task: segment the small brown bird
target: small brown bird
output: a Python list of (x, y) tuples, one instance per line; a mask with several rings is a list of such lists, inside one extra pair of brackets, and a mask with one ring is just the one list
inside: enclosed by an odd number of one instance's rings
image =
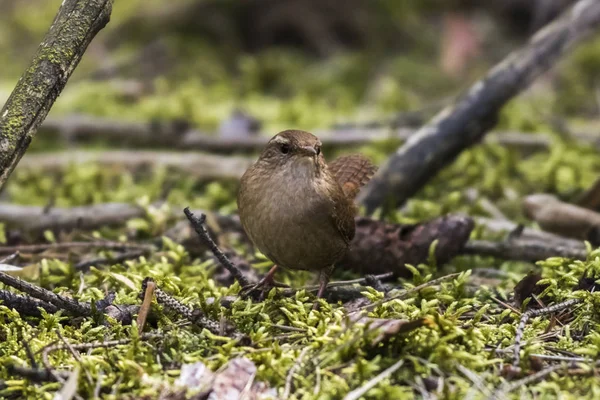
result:
[(317, 137), (310, 133), (298, 130), (286, 130), (275, 135), (268, 143), (256, 163), (249, 168), (242, 177), (237, 200), (240, 219), (245, 231), (256, 247), (276, 264), (256, 287), (273, 284), (273, 277), (278, 267), (296, 270), (318, 271), (320, 275), (320, 285), (317, 297), (322, 297), (335, 263), (346, 254), (355, 232), (355, 217), (357, 210), (353, 200), (362, 186), (367, 183), (376, 171), (376, 167), (365, 157), (357, 154), (341, 157), (327, 165), (321, 152), (321, 143)]

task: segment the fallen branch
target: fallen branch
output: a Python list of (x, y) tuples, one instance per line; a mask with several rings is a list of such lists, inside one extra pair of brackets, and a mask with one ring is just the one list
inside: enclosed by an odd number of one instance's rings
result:
[(30, 297), (16, 294), (6, 290), (0, 290), (0, 301), (2, 305), (15, 310), (20, 314), (38, 318), (42, 316), (40, 309), (44, 309), (47, 313), (54, 314), (60, 309), (49, 303)]
[(553, 313), (568, 308), (581, 302), (581, 299), (571, 299), (548, 307), (537, 309), (530, 309), (521, 315), (521, 318), (515, 334), (515, 340), (513, 356), (513, 367), (518, 367), (520, 360), (520, 351), (522, 344), (521, 340), (525, 329), (526, 324), (530, 318)]
[(140, 207), (128, 204), (116, 203), (108, 203), (95, 205), (66, 208), (52, 208), (46, 211), (43, 207), (17, 205), (5, 203), (0, 203), (0, 222), (4, 223), (9, 228), (16, 228), (31, 233), (39, 233), (45, 230), (69, 230), (73, 229), (92, 230), (104, 226), (123, 225), (128, 219), (145, 216), (145, 210)]
[(150, 251), (155, 248), (153, 246), (140, 243), (117, 242), (113, 241), (102, 241), (78, 242), (62, 242), (26, 245), (6, 246), (0, 246), (0, 254), (9, 254), (17, 252), (29, 254), (43, 252), (49, 250), (89, 249), (94, 248), (100, 248), (108, 250), (119, 250), (142, 249)]
[(57, 153), (41, 154), (34, 154), (26, 155), (20, 164), (21, 168), (40, 170), (46, 172), (54, 170), (61, 170), (71, 165), (91, 163), (107, 166), (123, 168), (134, 171), (146, 169), (150, 167), (156, 168), (161, 167), (172, 168), (184, 172), (190, 176), (201, 180), (220, 179), (239, 179), (248, 167), (252, 164), (253, 160), (244, 157), (222, 156), (207, 154), (176, 152), (146, 151), (91, 151), (80, 150)]
[(428, 124), (422, 128), (390, 157), (360, 195), (359, 200), (370, 213), (389, 201), (396, 205), (402, 204), (424, 186), (440, 170), (451, 162), (465, 149), (479, 142), (486, 133), (496, 124), (498, 112), (507, 102), (529, 86), (534, 80), (557, 62), (565, 52), (581, 41), (596, 29), (600, 22), (600, 2), (593, 0), (580, 0), (557, 20), (538, 32), (524, 48), (511, 54), (488, 73), (486, 77), (474, 84), (466, 94), (453, 105), (444, 109)]
[(40, 125), (43, 121), (81, 59), (87, 47), (98, 32), (108, 23), (112, 9), (112, 0), (64, 0), (48, 32), (42, 41), (30, 65), (24, 72), (12, 93), (0, 112), (0, 189), (2, 187), (27, 149)]
[(44, 302), (49, 303), (60, 309), (64, 309), (69, 313), (76, 316), (92, 316), (92, 307), (87, 303), (81, 303), (73, 299), (56, 294), (50, 291), (4, 273), (0, 271), (0, 282), (6, 285), (14, 288)]
[[(118, 145), (139, 148), (159, 148), (168, 145), (170, 149), (195, 150), (213, 153), (251, 152), (262, 150), (274, 132), (264, 132), (254, 135), (231, 135), (223, 138), (216, 133), (206, 133), (189, 128), (188, 124), (177, 121), (169, 122), (129, 122), (84, 115), (75, 115), (61, 118), (48, 118), (39, 129), (46, 133), (59, 133), (69, 142), (86, 142), (94, 140), (105, 140)], [(384, 127), (370, 128), (361, 127), (357, 128), (348, 127), (329, 130), (316, 130), (312, 133), (318, 136), (324, 146), (337, 147), (362, 146), (390, 140), (406, 141), (418, 131), (407, 128), (388, 128)], [(495, 131), (485, 138), (485, 142), (518, 149), (529, 152), (547, 150), (553, 145), (554, 140), (549, 134), (508, 131)], [(574, 133), (571, 138), (583, 144), (600, 145), (600, 137), (582, 133)]]
[(585, 247), (582, 242), (580, 247), (561, 246), (556, 244), (546, 242), (519, 240), (507, 240), (498, 242), (479, 240), (473, 240), (466, 243), (461, 252), (464, 254), (484, 256), (489, 256), (505, 260), (512, 260), (532, 262), (543, 260), (552, 257), (561, 257), (579, 260), (585, 260), (587, 257), (587, 252)]
[(479, 217), (474, 217), (477, 225), (483, 227), (488, 231), (492, 233), (505, 233), (516, 238), (527, 240), (535, 240), (545, 242), (549, 245), (554, 244), (575, 248), (579, 247), (584, 248), (583, 242), (579, 240), (564, 237), (559, 235), (521, 226), (508, 220), (502, 220)]
[(541, 228), (547, 231), (573, 238), (590, 241), (595, 245), (600, 244), (600, 213), (580, 206), (560, 201), (556, 196), (549, 194), (534, 194), (526, 197), (523, 201), (523, 207), (526, 215), (538, 223)]
[(212, 252), (219, 261), (223, 267), (227, 269), (240, 285), (243, 288), (249, 287), (250, 283), (240, 270), (227, 258), (210, 237), (204, 225), (206, 218), (206, 214), (200, 214), (200, 217), (195, 217), (193, 213), (186, 206), (184, 213), (194, 228), (199, 237)]
[[(68, 349), (69, 347), (74, 350), (89, 350), (97, 348), (103, 348), (114, 347), (130, 343), (134, 339), (128, 338), (127, 339), (113, 340), (109, 341), (74, 344), (67, 345), (65, 344), (59, 344), (47, 346), (42, 349), (42, 359), (44, 366), (48, 371), (53, 370), (49, 361), (49, 357), (50, 353), (60, 350)], [(146, 340), (156, 338), (161, 338), (164, 336), (154, 333), (147, 333), (139, 336), (139, 340)]]

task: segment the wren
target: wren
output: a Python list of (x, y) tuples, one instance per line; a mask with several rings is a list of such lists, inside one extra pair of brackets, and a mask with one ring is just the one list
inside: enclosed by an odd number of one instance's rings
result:
[(267, 144), (256, 163), (251, 166), (242, 177), (237, 200), (239, 214), (242, 225), (249, 238), (258, 249), (272, 261), (275, 265), (256, 287), (274, 283), (273, 277), (278, 267), (294, 270), (305, 270), (319, 272), (319, 290), (316, 298), (322, 297), (336, 262), (347, 253), (355, 232), (355, 216), (357, 212), (354, 199), (361, 187), (369, 181), (376, 171), (376, 167), (365, 157), (358, 154), (341, 157), (327, 165), (321, 151), (321, 141), (311, 133), (298, 130), (286, 130), (275, 135)]

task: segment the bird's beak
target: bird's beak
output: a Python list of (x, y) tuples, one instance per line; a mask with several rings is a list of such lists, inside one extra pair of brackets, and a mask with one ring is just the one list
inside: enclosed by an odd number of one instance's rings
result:
[(317, 155), (317, 153), (316, 149), (312, 146), (303, 146), (301, 147), (303, 151), (303, 152), (312, 157)]

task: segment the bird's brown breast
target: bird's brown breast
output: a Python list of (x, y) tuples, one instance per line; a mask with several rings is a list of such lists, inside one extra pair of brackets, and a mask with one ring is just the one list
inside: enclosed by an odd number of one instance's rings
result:
[[(297, 169), (285, 168), (275, 171), (268, 171), (258, 164), (248, 170), (242, 179), (238, 200), (240, 218), (246, 232), (257, 248), (274, 262), (284, 268), (306, 270), (319, 270), (330, 266), (345, 255), (354, 232), (354, 219), (355, 211), (351, 200), (344, 195), (340, 186), (326, 169), (317, 176), (304, 175)], [(345, 226), (345, 231), (339, 228)], [(348, 227), (352, 228), (350, 233)]]

